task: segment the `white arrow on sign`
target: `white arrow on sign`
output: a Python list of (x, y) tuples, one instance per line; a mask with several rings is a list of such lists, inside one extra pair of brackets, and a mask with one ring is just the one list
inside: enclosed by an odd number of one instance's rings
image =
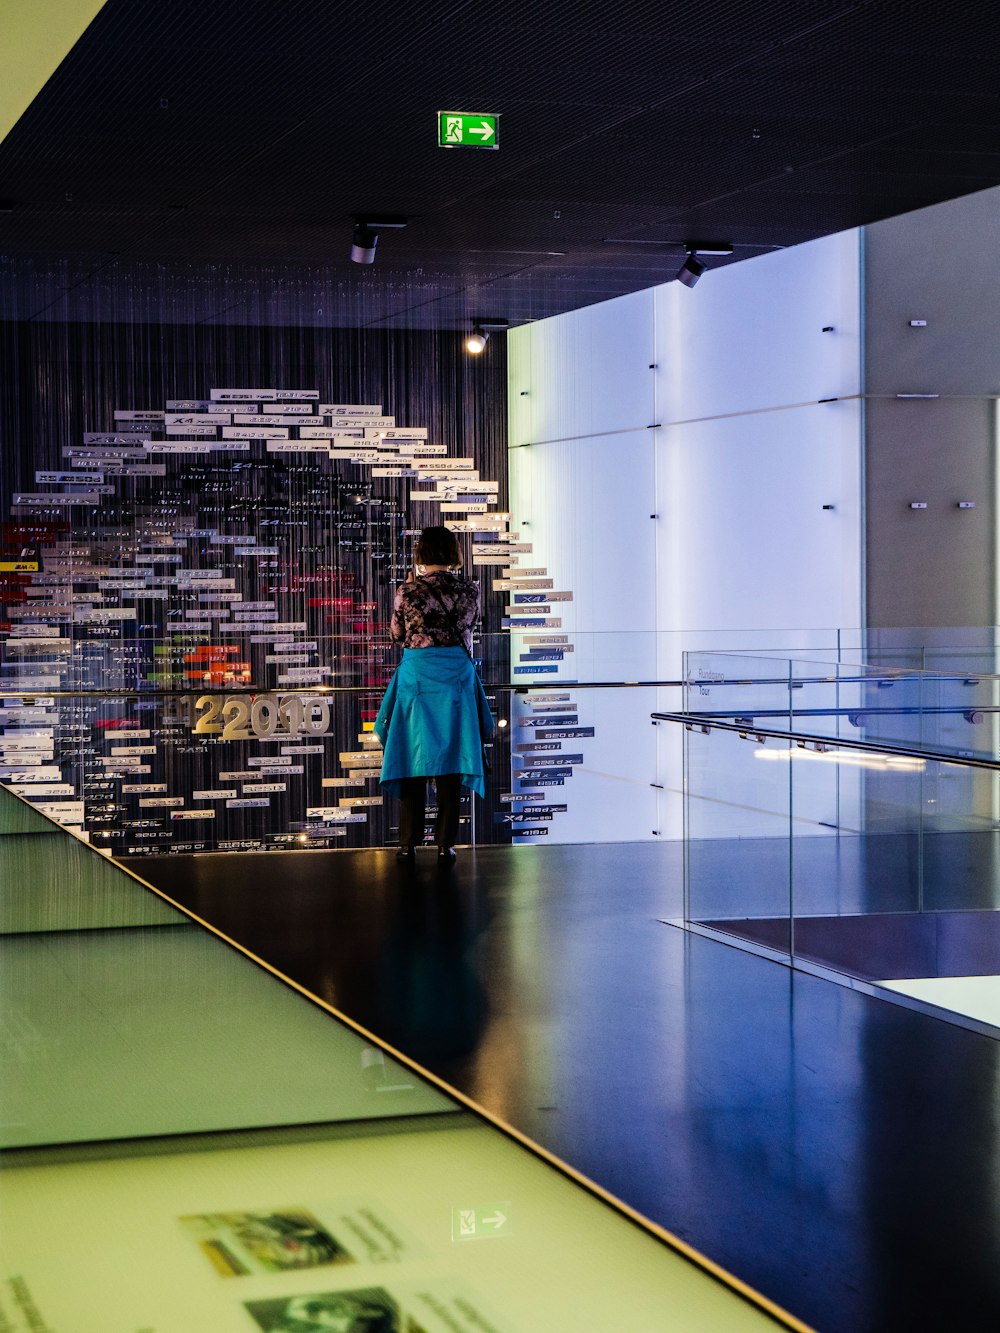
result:
[(479, 127), (470, 127), (469, 133), (482, 136), (484, 142), (494, 135), (494, 127), (484, 120)]
[(498, 1210), (492, 1217), (482, 1219), (482, 1224), (491, 1226), (497, 1228), (503, 1225), (508, 1218)]

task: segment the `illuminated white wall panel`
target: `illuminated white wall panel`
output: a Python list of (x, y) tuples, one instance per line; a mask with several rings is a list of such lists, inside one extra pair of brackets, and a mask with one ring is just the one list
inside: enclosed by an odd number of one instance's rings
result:
[(653, 376), (649, 369), (653, 336), (654, 293), (648, 290), (526, 326), (509, 334), (511, 398), (509, 436), (510, 444), (582, 437), (599, 432), (618, 432), (633, 428), (646, 428), (654, 419)]
[[(672, 284), (539, 323), (511, 334), (511, 445), (511, 476), (511, 509), (524, 518), (541, 559), (576, 598), (564, 622), (580, 641), (616, 643), (617, 679), (676, 677), (682, 648), (757, 648), (831, 648), (822, 637), (828, 628), (862, 624), (860, 242), (855, 232), (707, 273), (694, 291)], [(634, 727), (634, 748), (626, 764), (636, 782), (657, 781), (664, 793), (652, 821), (641, 800), (622, 819), (600, 808), (608, 789), (575, 778), (557, 836), (579, 840), (680, 835), (680, 747), (675, 738), (660, 736), (658, 761), (648, 732), (617, 705), (602, 740), (600, 703), (594, 703), (596, 732), (587, 767), (618, 775), (623, 765), (622, 726)], [(561, 678), (611, 679), (609, 654), (582, 655), (560, 668)], [(806, 779), (799, 796), (819, 820), (827, 818), (828, 784), (810, 800)], [(681, 703), (676, 690), (660, 706)]]
[(669, 410), (665, 420), (719, 417), (860, 392), (860, 231), (850, 231), (706, 273), (693, 291), (673, 282), (655, 288), (657, 348), (663, 369), (661, 406)]
[(860, 402), (851, 401), (690, 422), (661, 432), (657, 450), (661, 522), (659, 627), (683, 630), (781, 630), (858, 625), (860, 612)]

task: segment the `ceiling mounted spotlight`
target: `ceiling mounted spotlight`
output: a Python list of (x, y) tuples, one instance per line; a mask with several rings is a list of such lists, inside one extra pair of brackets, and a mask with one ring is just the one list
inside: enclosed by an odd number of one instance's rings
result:
[(507, 319), (475, 319), (473, 327), (473, 331), (465, 340), (465, 348), (470, 354), (477, 355), (482, 353), (492, 331), (506, 331), (509, 327)]
[(676, 280), (689, 288), (693, 288), (706, 270), (707, 266), (694, 255), (689, 253), (676, 275)]
[(687, 252), (687, 257), (675, 276), (677, 281), (692, 289), (708, 267), (699, 257), (703, 255), (712, 256), (730, 256), (734, 249), (732, 243), (713, 241), (689, 241), (684, 243), (684, 247)]
[(383, 230), (396, 230), (404, 228), (407, 224), (407, 219), (399, 216), (376, 216), (358, 214), (354, 216), (355, 225), (352, 238), (351, 261), (368, 266), (374, 262), (379, 232)]

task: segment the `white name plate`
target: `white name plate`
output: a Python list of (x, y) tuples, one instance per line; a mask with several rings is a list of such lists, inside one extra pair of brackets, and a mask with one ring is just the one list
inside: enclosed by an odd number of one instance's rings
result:
[(104, 484), (104, 472), (74, 471), (67, 472), (49, 471), (35, 471), (35, 481), (39, 484), (64, 484), (64, 483), (85, 485), (89, 484), (100, 485)]
[(84, 816), (84, 805), (83, 801), (77, 802), (44, 801), (39, 803), (44, 805), (43, 813), (53, 820), (61, 824), (76, 823), (82, 823)]
[(277, 391), (273, 389), (211, 389), (210, 394), (211, 400), (216, 402), (235, 401), (260, 401), (275, 400), (279, 397)]
[(551, 589), (554, 583), (554, 579), (534, 578), (526, 578), (522, 579), (502, 579), (494, 580), (492, 585), (493, 591), (525, 591)]
[(314, 665), (307, 667), (290, 667), (287, 673), (287, 680), (290, 682), (299, 680), (313, 682), (318, 677), (325, 677), (333, 674), (333, 668), (326, 666)]
[(347, 416), (354, 417), (382, 416), (382, 405), (371, 404), (367, 405), (325, 404), (319, 404), (317, 410), (319, 414), (341, 417)]
[(287, 441), (278, 441), (268, 440), (265, 452), (278, 454), (293, 453), (310, 453), (326, 455), (329, 451), (329, 444), (321, 439), (315, 441), (303, 439)]
[[(231, 424), (238, 425), (242, 424), (265, 427), (270, 426), (278, 426), (301, 425), (301, 419), (298, 415), (278, 414), (233, 413)], [(302, 412), (309, 412), (309, 408), (303, 407)]]
[[(177, 455), (206, 453), (211, 452), (214, 441), (214, 432), (208, 432), (213, 435), (213, 441), (196, 442), (191, 440), (168, 442), (152, 442), (146, 446), (145, 454), (172, 454)], [(183, 434), (188, 433), (185, 427)]]
[(231, 417), (232, 413), (204, 413), (193, 412), (189, 413), (165, 413), (164, 418), (164, 423), (169, 434), (171, 426), (200, 426), (210, 425), (214, 431), (215, 426), (226, 424)]
[(118, 445), (134, 451), (135, 447), (147, 441), (137, 438), (132, 434), (125, 435), (105, 432), (84, 432), (83, 441), (84, 446), (95, 445), (99, 446), (108, 445)]
[(8, 783), (15, 794), (33, 799), (40, 797), (63, 797), (76, 795), (74, 787), (67, 783), (39, 783), (30, 782), (21, 784), (15, 783)]
[(192, 436), (217, 438), (217, 425), (179, 424), (177, 425), (167, 425), (164, 432), (169, 436)]
[(159, 410), (145, 410), (141, 411), (117, 410), (113, 414), (114, 421), (146, 421), (153, 422), (162, 421), (164, 417), (164, 412)]
[(249, 793), (261, 794), (262, 793), (278, 793), (287, 791), (287, 784), (283, 782), (272, 782), (270, 783), (244, 783), (242, 790), (244, 794)]
[(505, 523), (506, 519), (497, 519), (495, 515), (486, 514), (479, 517), (462, 520), (449, 520), (443, 525), (455, 532), (472, 532), (489, 531), (495, 528), (499, 522)]
[(331, 822), (367, 822), (366, 816), (353, 814), (338, 806), (336, 807), (307, 807), (306, 812), (307, 819), (319, 819)]
[[(373, 421), (365, 424), (365, 437), (369, 438), (389, 440), (426, 440), (428, 436), (428, 428), (408, 428), (396, 427), (393, 423), (381, 427)], [(392, 418), (380, 418), (381, 422), (392, 423)]]
[(290, 437), (288, 427), (258, 427), (224, 426), (222, 430), (222, 437), (226, 440), (248, 439), (255, 440), (286, 440)]
[(100, 500), (100, 493), (94, 489), (73, 494), (14, 492), (12, 503), (16, 506), (21, 505), (45, 507), (70, 507), (74, 505), (97, 505)]
[(73, 618), (76, 623), (93, 623), (97, 624), (123, 620), (136, 619), (137, 615), (135, 608), (107, 608), (96, 610), (78, 610), (74, 612)]
[(443, 482), (455, 484), (470, 490), (478, 483), (478, 472), (445, 468), (429, 470), (422, 461), (416, 461), (417, 475), (421, 481), (433, 481), (436, 485)]

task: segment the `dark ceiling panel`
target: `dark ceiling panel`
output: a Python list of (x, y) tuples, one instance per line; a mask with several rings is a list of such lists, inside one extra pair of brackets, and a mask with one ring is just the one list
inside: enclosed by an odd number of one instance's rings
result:
[[(683, 252), (664, 243), (709, 236), (734, 242), (735, 261), (1000, 182), (1000, 101), (996, 71), (1000, 46), (995, 5), (893, 0), (724, 0), (709, 9), (697, 0), (497, 0), (490, 7), (467, 0), (392, 0), (370, 12), (339, 0), (175, 0), (156, 4), (111, 0), (0, 148), (0, 196), (16, 206), (0, 216), (0, 312), (27, 318), (154, 318), (454, 326), (488, 309), (518, 323), (668, 280)], [(435, 143), (435, 111), (458, 107), (501, 112), (500, 152), (441, 151)], [(377, 264), (365, 272), (347, 262), (352, 213), (366, 209), (405, 213), (407, 231), (382, 236)]]

